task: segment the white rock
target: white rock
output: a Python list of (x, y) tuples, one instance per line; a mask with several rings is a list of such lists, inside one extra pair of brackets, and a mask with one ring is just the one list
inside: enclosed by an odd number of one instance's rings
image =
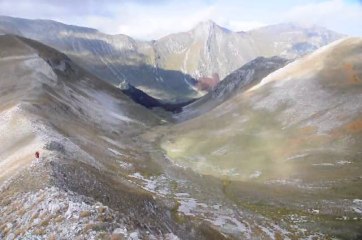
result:
[(130, 234), (129, 237), (130, 240), (139, 240), (139, 233), (138, 232), (134, 232)]
[(118, 228), (114, 230), (113, 233), (114, 234), (121, 234), (126, 235), (127, 233), (127, 229), (125, 228)]
[(15, 234), (14, 233), (10, 233), (7, 238), (7, 240), (13, 240), (15, 238)]
[(33, 223), (34, 225), (38, 225), (40, 223), (40, 219), (39, 218), (35, 218), (37, 219), (34, 219)]

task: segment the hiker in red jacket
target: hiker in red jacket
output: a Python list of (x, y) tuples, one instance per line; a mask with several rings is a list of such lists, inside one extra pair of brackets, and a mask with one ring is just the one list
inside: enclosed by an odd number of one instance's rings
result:
[(40, 155), (39, 151), (36, 151), (35, 154), (36, 159), (39, 160)]

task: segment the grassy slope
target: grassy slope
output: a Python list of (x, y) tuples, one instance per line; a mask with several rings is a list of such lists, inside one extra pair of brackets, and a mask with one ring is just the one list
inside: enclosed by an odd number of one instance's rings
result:
[[(239, 94), (206, 114), (177, 125), (166, 131), (161, 142), (163, 148), (171, 159), (179, 164), (190, 168), (200, 173), (217, 177), (224, 181), (224, 193), (241, 207), (260, 213), (280, 223), (287, 221), (289, 227), (294, 225), (291, 215), (306, 216), (308, 220), (318, 224), (301, 224), (313, 232), (320, 231), (344, 238), (354, 238), (358, 235), (360, 227), (358, 215), (350, 209), (354, 198), (362, 198), (360, 173), (362, 168), (361, 157), (362, 127), (361, 123), (362, 107), (362, 39), (350, 38), (328, 46), (271, 74), (258, 85), (247, 91)], [(310, 214), (311, 209), (320, 209), (320, 214)], [(346, 215), (348, 221), (339, 221)]]

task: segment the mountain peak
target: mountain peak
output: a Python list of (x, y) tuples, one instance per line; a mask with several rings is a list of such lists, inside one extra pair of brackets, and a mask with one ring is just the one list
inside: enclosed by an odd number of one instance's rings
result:
[(198, 23), (193, 30), (193, 31), (205, 33), (210, 33), (208, 32), (214, 31), (218, 29), (219, 30), (225, 31), (229, 31), (229, 30), (218, 25), (218, 24), (211, 20), (207, 20)]
[(261, 31), (265, 31), (266, 30), (279, 32), (282, 31), (290, 31), (299, 30), (303, 31), (307, 30), (316, 31), (323, 31), (334, 32), (324, 27), (314, 24), (303, 23), (299, 22), (284, 22), (286, 23), (281, 23), (265, 26), (258, 28), (250, 30), (249, 32)]
[(217, 24), (213, 21), (211, 19), (207, 19), (209, 20), (199, 22), (198, 25), (205, 26), (216, 26)]

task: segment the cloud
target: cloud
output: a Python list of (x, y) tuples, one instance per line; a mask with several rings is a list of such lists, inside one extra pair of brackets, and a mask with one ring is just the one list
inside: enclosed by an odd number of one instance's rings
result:
[(215, 11), (214, 6), (201, 3), (194, 3), (192, 6), (193, 11), (190, 11), (190, 5), (185, 4), (185, 2), (171, 2), (160, 6), (148, 6), (131, 3), (123, 5), (123, 9), (120, 9), (120, 14), (117, 18), (118, 26), (116, 31), (139, 38), (154, 39), (159, 38), (167, 34), (175, 32), (188, 30), (197, 24), (197, 23), (206, 19), (211, 19)]
[(232, 20), (228, 20), (219, 24), (223, 25), (222, 26), (234, 31), (246, 31), (264, 26), (266, 25), (265, 23), (257, 21), (250, 21)]
[[(113, 5), (113, 22), (105, 27), (101, 27), (101, 30), (110, 33), (118, 32), (141, 39), (157, 39), (171, 33), (189, 30), (194, 27), (200, 22), (208, 20), (212, 20), (222, 26), (235, 31), (245, 31), (267, 24), (259, 21), (243, 19), (239, 19), (240, 15), (240, 9), (234, 7), (238, 1), (233, 0), (228, 3), (220, 0), (207, 1), (205, 0), (188, 0), (180, 1), (173, 0), (169, 1), (165, 1), (161, 4), (146, 5), (135, 2), (128, 2), (117, 6)], [(92, 23), (99, 27), (104, 19), (100, 19), (99, 23)], [(234, 20), (233, 16), (238, 16)]]
[(289, 1), (285, 0), (275, 1), (218, 0), (185, 0), (181, 1), (173, 0), (109, 0), (105, 1), (89, 0), (78, 1), (70, 0), (64, 0), (60, 1), (52, 0), (0, 0), (0, 15), (5, 15), (35, 19), (50, 19), (70, 24), (95, 28), (110, 34), (126, 34), (139, 39), (157, 39), (168, 34), (191, 29), (199, 22), (211, 19), (220, 25), (235, 31), (246, 31), (260, 26), (288, 21), (292, 21), (313, 24), (318, 24), (339, 32), (362, 36), (362, 7), (361, 0), (303, 0)]
[(259, 21), (234, 18), (230, 15), (238, 16), (240, 10), (234, 6), (238, 2), (234, 0), (228, 3), (218, 0), (186, 0), (182, 1), (170, 0), (158, 0), (154, 1), (142, 0), (129, 0), (118, 1), (114, 0), (102, 1), (101, 5), (99, 1), (91, 0), (78, 1), (70, 0), (57, 1), (51, 0), (17, 0), (15, 8), (13, 0), (0, 0), (0, 14), (33, 19), (50, 19), (63, 22), (68, 24), (79, 25), (98, 29), (103, 32), (111, 34), (117, 34), (122, 33), (140, 39), (157, 39), (171, 33), (182, 31), (186, 31), (192, 28), (199, 22), (209, 20), (213, 20), (222, 26), (237, 31), (245, 31), (266, 24)]
[(338, 32), (352, 35), (361, 36), (362, 34), (362, 5), (358, 4), (348, 3), (346, 1), (338, 0), (330, 0), (317, 3), (312, 3), (304, 5), (297, 6), (288, 11), (282, 19), (286, 21), (294, 21), (303, 23), (308, 24), (316, 24), (321, 25), (334, 30)]

